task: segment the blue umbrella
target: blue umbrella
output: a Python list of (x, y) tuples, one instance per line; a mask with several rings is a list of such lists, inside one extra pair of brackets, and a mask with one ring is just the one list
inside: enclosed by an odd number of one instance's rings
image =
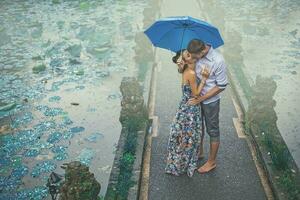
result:
[(170, 50), (174, 52), (187, 48), (188, 43), (193, 39), (199, 39), (206, 43), (213, 46), (214, 49), (224, 44), (223, 40), (217, 28), (210, 24), (204, 21), (187, 16), (179, 16), (177, 17), (171, 17), (163, 18), (157, 21), (153, 24), (146, 30), (144, 32), (151, 41), (155, 47), (158, 47)]

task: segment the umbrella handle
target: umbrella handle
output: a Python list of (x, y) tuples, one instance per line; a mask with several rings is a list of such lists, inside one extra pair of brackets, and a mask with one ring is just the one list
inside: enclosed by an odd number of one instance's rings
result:
[(184, 34), (186, 30), (186, 29), (185, 27), (183, 31), (182, 38), (180, 47), (181, 55), (182, 53), (182, 47), (184, 36)]

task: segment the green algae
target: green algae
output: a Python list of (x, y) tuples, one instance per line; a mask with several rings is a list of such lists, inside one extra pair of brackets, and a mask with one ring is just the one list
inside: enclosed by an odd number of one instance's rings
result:
[(33, 73), (36, 73), (34, 74), (41, 73), (39, 72), (45, 71), (46, 67), (46, 65), (44, 64), (40, 64), (35, 66), (32, 68)]

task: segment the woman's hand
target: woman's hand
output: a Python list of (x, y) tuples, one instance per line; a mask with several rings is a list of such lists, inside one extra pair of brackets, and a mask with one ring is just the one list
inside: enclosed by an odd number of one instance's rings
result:
[(182, 58), (182, 56), (181, 56), (177, 59), (176, 63), (178, 67), (178, 72), (182, 73), (183, 72), (184, 62)]
[(210, 74), (210, 71), (208, 66), (206, 65), (204, 65), (204, 69), (203, 67), (201, 72), (202, 78), (202, 80), (205, 81), (207, 80)]

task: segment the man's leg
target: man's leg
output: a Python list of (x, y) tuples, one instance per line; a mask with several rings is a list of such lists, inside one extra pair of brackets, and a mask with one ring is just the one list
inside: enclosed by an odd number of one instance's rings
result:
[(220, 107), (219, 109), (220, 100), (215, 101), (217, 102), (213, 102), (209, 104), (204, 104), (203, 108), (204, 110), (205, 120), (207, 132), (209, 134), (210, 138), (210, 148), (209, 157), (206, 163), (201, 167), (197, 170), (201, 173), (204, 173), (209, 171), (216, 167), (216, 159), (220, 143), (219, 122), (219, 113)]
[(203, 132), (205, 132), (204, 125), (204, 111), (202, 106), (203, 106), (201, 102), (201, 116), (202, 120), (201, 125), (202, 123), (201, 128), (201, 138), (199, 148), (199, 152), (198, 157), (199, 159), (203, 159), (204, 157), (204, 137), (205, 133)]

